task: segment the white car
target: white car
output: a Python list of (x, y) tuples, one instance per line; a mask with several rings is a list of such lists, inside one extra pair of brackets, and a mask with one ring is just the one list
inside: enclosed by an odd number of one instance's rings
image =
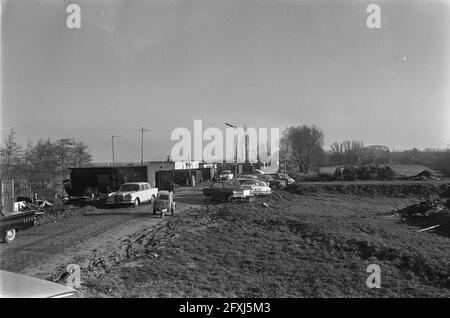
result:
[(158, 193), (158, 188), (152, 188), (149, 183), (143, 182), (134, 182), (132, 183), (125, 183), (120, 186), (119, 190), (108, 195), (106, 202), (107, 205), (126, 205), (131, 204), (137, 206), (143, 203), (153, 203)]
[(241, 184), (243, 187), (251, 189), (251, 193), (256, 196), (263, 196), (272, 194), (272, 190), (271, 189), (265, 182), (253, 179), (238, 179), (238, 180)]
[(59, 284), (28, 276), (0, 270), (0, 298), (83, 298), (83, 295), (78, 291), (72, 288)]
[(232, 180), (234, 176), (233, 177), (233, 173), (229, 170), (222, 170), (219, 176), (219, 179), (224, 180)]

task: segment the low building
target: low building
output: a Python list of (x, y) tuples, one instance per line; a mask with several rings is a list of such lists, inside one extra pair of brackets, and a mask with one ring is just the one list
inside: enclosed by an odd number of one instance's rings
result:
[(211, 178), (211, 168), (203, 168), (201, 163), (195, 162), (152, 161), (142, 164), (117, 164), (113, 166), (105, 165), (100, 165), (70, 168), (70, 195), (89, 195), (93, 193), (110, 193), (117, 190), (122, 183), (129, 182), (147, 182), (153, 187), (157, 187), (161, 189), (170, 189), (177, 185), (188, 185), (192, 183), (192, 176), (197, 182)]

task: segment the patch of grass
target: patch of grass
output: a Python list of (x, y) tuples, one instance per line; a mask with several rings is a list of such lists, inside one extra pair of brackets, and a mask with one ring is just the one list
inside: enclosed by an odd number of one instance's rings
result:
[[(156, 229), (140, 234), (139, 238), (128, 244), (128, 257), (103, 268), (83, 269), (86, 296), (161, 297), (401, 297), (450, 297), (450, 252), (450, 239), (430, 232), (418, 233), (416, 228), (406, 224), (391, 214), (392, 210), (406, 206), (416, 200), (407, 198), (377, 198), (343, 195), (300, 196), (291, 194), (287, 199), (275, 197), (263, 200), (269, 204), (268, 209), (262, 206), (260, 201), (253, 204), (221, 204), (190, 210), (170, 218)], [(369, 289), (366, 285), (367, 274), (366, 269), (371, 262), (381, 266), (382, 289)], [(116, 258), (116, 254), (112, 253), (109, 258)]]

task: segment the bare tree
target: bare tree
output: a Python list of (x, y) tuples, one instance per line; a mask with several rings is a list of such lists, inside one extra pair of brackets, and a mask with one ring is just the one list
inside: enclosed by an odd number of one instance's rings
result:
[(81, 141), (75, 141), (75, 142), (71, 150), (70, 156), (71, 158), (71, 165), (75, 167), (79, 167), (89, 163), (92, 161), (92, 157), (90, 153), (88, 151), (88, 147)]
[(358, 164), (361, 160), (364, 155), (364, 144), (362, 141), (350, 140), (346, 140), (341, 142), (335, 142), (330, 145), (330, 149), (332, 161), (338, 164)]
[(49, 183), (53, 178), (56, 174), (56, 168), (58, 164), (58, 159), (57, 148), (54, 143), (52, 143), (50, 139), (45, 140), (41, 140), (38, 141), (33, 150), (32, 161), (33, 159), (33, 166), (36, 172), (36, 177), (38, 182), (43, 186)]
[(22, 148), (16, 141), (16, 134), (14, 130), (15, 129), (11, 129), (9, 133), (4, 140), (4, 147), (0, 149), (0, 159), (2, 171), (2, 174), (8, 178), (12, 178), (12, 169), (18, 166), (20, 163), (22, 152)]
[(324, 135), (320, 128), (314, 125), (310, 126), (302, 125), (304, 126), (293, 127), (289, 127), (284, 130), (283, 135), (280, 141), (280, 149), (286, 159), (298, 167), (299, 172), (307, 173), (311, 166), (313, 160), (323, 153)]
[(75, 144), (75, 140), (72, 138), (62, 138), (58, 140), (57, 140), (55, 144), (59, 166), (61, 167), (62, 179), (66, 179), (67, 170), (66, 163), (70, 160), (70, 156), (73, 151), (72, 147), (73, 148)]

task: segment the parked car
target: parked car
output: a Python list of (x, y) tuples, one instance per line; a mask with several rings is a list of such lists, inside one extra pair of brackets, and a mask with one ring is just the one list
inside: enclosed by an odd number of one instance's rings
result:
[(242, 187), (239, 181), (219, 181), (211, 184), (211, 186), (207, 188), (203, 188), (203, 194), (209, 198), (213, 201), (215, 200), (220, 201), (226, 201), (231, 202), (237, 200), (246, 200), (251, 201), (253, 195), (251, 189)]
[(282, 188), (286, 186), (286, 181), (279, 179), (274, 179), (271, 175), (267, 174), (262, 174), (258, 175), (258, 177), (259, 180), (268, 183), (269, 187), (274, 188)]
[(27, 212), (22, 212), (10, 214), (11, 215), (0, 216), (0, 238), (3, 242), (8, 243), (12, 242), (15, 239), (17, 231), (21, 231), (33, 226), (35, 222), (35, 218), (39, 215), (34, 211), (25, 211)]
[(158, 188), (152, 188), (149, 183), (143, 182), (134, 182), (132, 183), (125, 183), (120, 186), (119, 190), (108, 195), (106, 202), (107, 205), (126, 205), (131, 204), (137, 206), (141, 204), (150, 202), (153, 203), (158, 193)]
[(296, 181), (288, 175), (283, 173), (278, 173), (275, 175), (279, 175), (278, 176), (281, 180), (285, 180), (287, 184), (287, 185), (294, 184)]
[(271, 189), (265, 182), (253, 179), (249, 179), (242, 178), (238, 179), (237, 179), (241, 184), (244, 188), (249, 188), (255, 196), (263, 196), (272, 194), (272, 190)]
[(288, 176), (288, 175), (280, 173), (279, 173), (270, 174), (270, 176), (274, 178), (276, 180), (281, 180), (285, 182), (285, 186), (286, 185), (290, 184), (295, 183), (295, 180)]
[(238, 178), (247, 179), (254, 179), (258, 180), (258, 176), (256, 175), (247, 174), (245, 175), (239, 175)]
[(171, 191), (163, 190), (158, 192), (156, 199), (153, 204), (153, 214), (155, 214), (159, 212), (163, 213), (170, 212), (173, 216), (175, 207), (175, 203), (173, 199), (173, 192)]
[(233, 173), (229, 170), (222, 170), (220, 174), (219, 175), (219, 179), (222, 180), (230, 180), (234, 178)]
[(66, 286), (48, 281), (6, 271), (0, 270), (0, 298), (81, 298), (84, 296), (78, 291)]

